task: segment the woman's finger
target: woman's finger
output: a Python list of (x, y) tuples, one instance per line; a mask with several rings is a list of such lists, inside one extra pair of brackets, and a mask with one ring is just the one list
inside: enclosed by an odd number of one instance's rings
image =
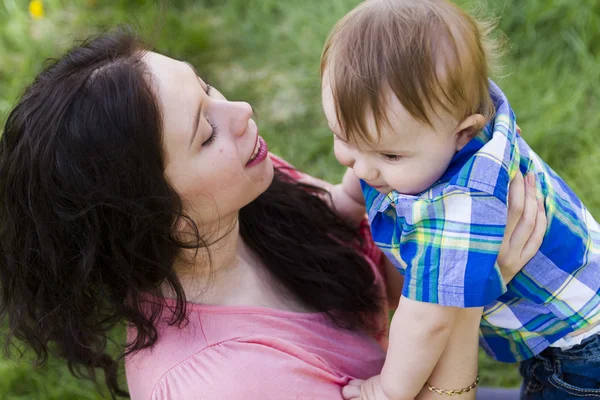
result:
[(537, 193), (535, 183), (535, 176), (533, 173), (529, 173), (525, 178), (525, 198), (523, 211), (518, 223), (514, 230), (510, 240), (510, 249), (518, 254), (521, 254), (523, 249), (527, 243), (535, 227), (538, 211)]
[[(508, 212), (507, 221), (504, 238), (508, 239), (511, 237), (514, 230), (521, 217), (524, 208), (525, 196), (525, 185), (523, 176), (519, 171), (512, 180), (509, 187), (508, 200)], [(506, 240), (502, 242), (509, 244)]]
[(541, 197), (538, 201), (538, 208), (536, 220), (534, 229), (521, 254), (521, 258), (527, 262), (537, 253), (543, 241), (547, 228), (547, 221), (546, 212), (543, 199)]
[(514, 254), (511, 250), (510, 245), (510, 241), (514, 230), (521, 217), (524, 206), (525, 198), (524, 180), (522, 175), (519, 170), (512, 180), (509, 187), (508, 200), (508, 212), (505, 230), (498, 257), (499, 265), (506, 267), (510, 258), (514, 256)]

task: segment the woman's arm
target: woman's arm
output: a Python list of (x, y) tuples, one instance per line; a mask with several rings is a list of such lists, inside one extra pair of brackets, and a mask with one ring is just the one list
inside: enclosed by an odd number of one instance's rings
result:
[[(534, 174), (529, 174), (525, 180), (520, 173), (511, 182), (509, 193), (509, 211), (506, 229), (498, 259), (498, 265), (507, 284), (537, 252), (542, 243), (547, 225), (545, 211), (541, 199), (536, 198)], [(439, 361), (429, 379), (428, 384), (434, 387), (448, 390), (468, 387), (476, 380), (477, 374), (478, 350), (478, 337), (482, 308), (473, 308), (461, 310), (447, 345)], [(445, 397), (434, 393), (425, 386), (417, 398), (418, 400), (435, 399)], [(475, 399), (476, 390), (460, 395), (463, 400)]]

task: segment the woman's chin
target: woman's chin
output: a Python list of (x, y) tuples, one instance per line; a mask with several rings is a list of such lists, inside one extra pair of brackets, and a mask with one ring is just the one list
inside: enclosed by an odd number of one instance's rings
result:
[(256, 165), (256, 166), (252, 168), (256, 171), (252, 171), (251, 178), (254, 183), (260, 188), (261, 188), (260, 193), (266, 191), (271, 184), (273, 180), (274, 174), (274, 167), (271, 158), (267, 157), (260, 165)]
[(274, 167), (271, 159), (269, 156), (259, 164), (255, 165), (251, 168), (246, 170), (246, 174), (249, 180), (248, 184), (252, 186), (246, 188), (248, 189), (239, 195), (245, 198), (245, 205), (249, 204), (266, 191), (272, 183), (274, 176)]

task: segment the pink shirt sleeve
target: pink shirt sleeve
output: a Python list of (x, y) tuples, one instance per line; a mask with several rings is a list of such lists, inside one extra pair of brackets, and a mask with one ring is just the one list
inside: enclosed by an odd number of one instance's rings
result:
[(210, 347), (193, 355), (166, 373), (157, 383), (151, 396), (151, 400), (165, 400), (172, 399), (185, 400), (200, 399), (204, 400), (247, 399), (276, 400), (286, 399), (307, 400), (322, 399), (341, 400), (341, 387), (350, 380), (350, 376), (341, 378), (330, 370), (329, 366), (313, 355), (293, 346), (271, 343), (227, 341)]

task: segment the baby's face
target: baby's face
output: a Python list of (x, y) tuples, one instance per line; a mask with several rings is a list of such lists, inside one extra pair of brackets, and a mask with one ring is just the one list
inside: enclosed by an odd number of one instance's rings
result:
[(450, 116), (442, 117), (432, 116), (433, 128), (413, 118), (405, 109), (396, 97), (392, 95), (388, 96), (386, 111), (391, 126), (383, 125), (383, 129), (377, 134), (372, 116), (367, 117), (368, 134), (375, 146), (364, 145), (356, 146), (347, 142), (345, 134), (341, 130), (338, 124), (331, 92), (328, 86), (324, 85), (322, 94), (323, 106), (330, 128), (334, 135), (334, 152), (337, 159), (341, 164), (353, 169), (357, 176), (382, 193), (388, 193), (393, 190), (410, 195), (419, 194), (431, 186), (442, 176), (459, 147), (455, 130), (459, 122)]

